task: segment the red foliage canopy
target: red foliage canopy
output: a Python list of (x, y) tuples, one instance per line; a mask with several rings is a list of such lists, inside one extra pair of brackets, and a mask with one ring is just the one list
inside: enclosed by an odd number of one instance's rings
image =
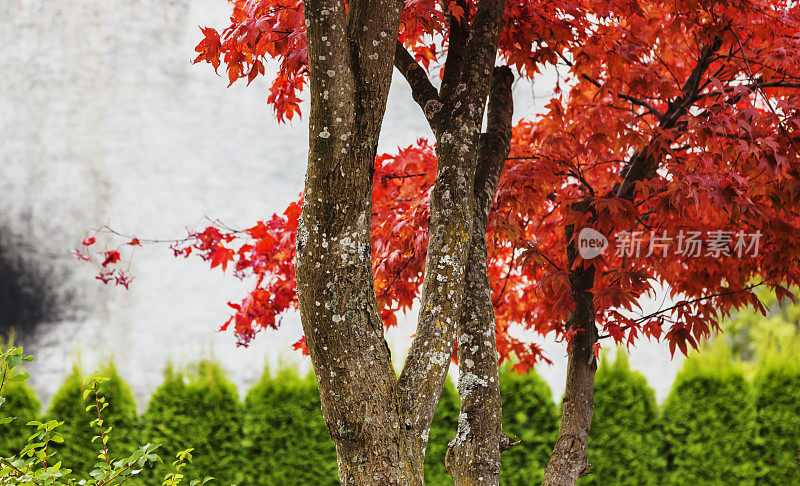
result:
[[(543, 356), (538, 346), (511, 336), (509, 326), (516, 324), (569, 340), (564, 324), (571, 307), (564, 228), (574, 224), (576, 236), (587, 225), (612, 239), (610, 249), (590, 261), (597, 269), (593, 295), (600, 334), (629, 346), (642, 336), (666, 341), (683, 352), (708, 335), (720, 317), (744, 305), (761, 305), (750, 289), (763, 283), (788, 296), (788, 286), (800, 284), (800, 215), (797, 211), (800, 187), (800, 5), (791, 1), (625, 0), (521, 0), (508, 2), (497, 56), (528, 81), (545, 69), (558, 70), (559, 80), (545, 113), (515, 125), (511, 153), (503, 172), (488, 229), (489, 265), (501, 357), (516, 356), (523, 371)], [(434, 146), (421, 138), (416, 145), (376, 158), (372, 246), (375, 287), (385, 326), (396, 325), (396, 312), (409, 310), (422, 284), (427, 243), (428, 202), (437, 164)], [(295, 201), (284, 212), (239, 233), (212, 226), (174, 246), (176, 255), (196, 254), (224, 270), (231, 263), (237, 275), (254, 277), (255, 289), (238, 304), (228, 304), (236, 311), (229, 321), (239, 342), (246, 345), (259, 330), (278, 327), (279, 315), (297, 305), (293, 263), (295, 239), (302, 201)], [(230, 25), (220, 32), (204, 27), (196, 61), (224, 67), (230, 82), (265, 74), (264, 64), (272, 57), (280, 63), (268, 97), (279, 122), (300, 114), (299, 97), (308, 76), (302, 2), (282, 0), (234, 1)], [(458, 18), (470, 15), (455, 2), (406, 0), (398, 40), (435, 76), (448, 48), (448, 13)], [(678, 302), (654, 315), (636, 315), (637, 302), (663, 285)], [(649, 171), (643, 182), (630, 184), (625, 175), (639, 166)], [(589, 214), (572, 209), (579, 202), (590, 203)], [(106, 255), (103, 270), (119, 257)]]

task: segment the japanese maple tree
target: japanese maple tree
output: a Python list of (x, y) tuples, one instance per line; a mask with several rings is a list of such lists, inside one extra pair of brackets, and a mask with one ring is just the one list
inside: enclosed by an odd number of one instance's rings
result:
[[(500, 453), (511, 444), (501, 428), (497, 362), (512, 356), (520, 373), (546, 358), (537, 345), (509, 333), (512, 323), (563, 339), (570, 355), (559, 436), (545, 474), (544, 484), (572, 485), (589, 470), (587, 451), (597, 350), (605, 338), (629, 346), (644, 338), (667, 341), (670, 350), (685, 353), (716, 328), (720, 318), (745, 305), (761, 306), (751, 289), (765, 284), (784, 297), (800, 280), (800, 151), (800, 6), (794, 1), (518, 0), (369, 2), (234, 0), (229, 27), (204, 28), (197, 59), (224, 71), (230, 83), (263, 75), (268, 61), (278, 67), (267, 98), (279, 122), (301, 116), (301, 95), (310, 99), (308, 172), (304, 194), (283, 212), (240, 232), (215, 224), (174, 245), (175, 255), (199, 254), (211, 264), (254, 279), (254, 286), (225, 325), (244, 346), (262, 330), (279, 326), (281, 313), (299, 308), (305, 336), (294, 345), (310, 355), (318, 379), (324, 415), (337, 449), (342, 484), (422, 484), (422, 459), (430, 424), (455, 345), (460, 374), (461, 410), (458, 433), (450, 445), (447, 466), (456, 484), (499, 484)], [(377, 156), (377, 144), (393, 67), (405, 77), (436, 138)], [(558, 72), (553, 97), (542, 115), (530, 114), (512, 127), (512, 81), (534, 82), (543, 70)], [(382, 332), (419, 299), (418, 331), (398, 379)], [(636, 314), (638, 303), (661, 286), (670, 290), (674, 304), (649, 315)], [(590, 258), (578, 246), (587, 227), (612, 239), (606, 251)], [(130, 278), (115, 267), (121, 256), (115, 251), (100, 255), (100, 278), (128, 285)], [(87, 259), (93, 239), (78, 254)]]

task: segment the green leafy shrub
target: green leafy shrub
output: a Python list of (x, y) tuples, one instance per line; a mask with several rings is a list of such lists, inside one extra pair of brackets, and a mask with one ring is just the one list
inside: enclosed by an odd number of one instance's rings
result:
[(758, 484), (781, 486), (800, 483), (800, 363), (795, 353), (784, 353), (763, 357), (755, 377), (755, 394), (757, 413), (757, 425), (761, 441), (759, 452), (761, 459), (761, 468), (759, 472)]
[(460, 410), (460, 400), (456, 389), (449, 377), (445, 383), (436, 409), (429, 434), (425, 457), (424, 472), (425, 484), (436, 486), (452, 485), (453, 481), (445, 466), (445, 458), (449, 442), (456, 436), (458, 417)]
[(18, 454), (25, 445), (29, 436), (32, 432), (30, 427), (26, 426), (28, 422), (38, 418), (41, 408), (41, 404), (34, 390), (24, 382), (19, 381), (8, 383), (4, 386), (0, 395), (5, 400), (0, 409), (0, 422), (15, 416), (15, 420), (0, 425), (0, 458)]
[(58, 452), (57, 456), (64, 464), (68, 464), (74, 475), (79, 476), (86, 474), (93, 469), (93, 465), (97, 462), (97, 451), (91, 442), (94, 432), (89, 424), (93, 420), (93, 416), (85, 409), (88, 402), (84, 400), (83, 395), (85, 390), (80, 370), (74, 365), (72, 371), (66, 378), (51, 400), (46, 416), (48, 420), (57, 420), (65, 422), (58, 429), (65, 439), (63, 444), (58, 444), (54, 446)]
[(303, 378), (295, 370), (281, 370), (274, 378), (267, 369), (259, 381), (248, 392), (244, 401), (243, 424), (243, 455), (248, 461), (242, 484), (255, 485), (339, 485), (336, 452), (322, 416), (318, 387), (314, 376), (311, 372)]
[(682, 485), (691, 484), (742, 485), (755, 484), (756, 464), (757, 459), (754, 454), (755, 410), (751, 388), (739, 367), (732, 363), (729, 349), (719, 341), (711, 348), (692, 355), (687, 359), (678, 374), (663, 408), (662, 444), (664, 456), (667, 462), (667, 474), (662, 484)]
[[(158, 446), (148, 444), (132, 449), (128, 455), (115, 456), (111, 452), (113, 426), (105, 421), (112, 404), (107, 400), (112, 397), (117, 404), (115, 414), (121, 414), (130, 408), (124, 401), (128, 398), (133, 405), (133, 398), (111, 366), (107, 370), (111, 378), (96, 374), (89, 377), (80, 384), (83, 391), (80, 397), (87, 405), (84, 410), (95, 417), (86, 426), (96, 434), (92, 438), (98, 461), (90, 472), (78, 479), (71, 474), (73, 470), (56, 457), (58, 444), (65, 444), (65, 438), (61, 431), (64, 422), (53, 419), (44, 421), (32, 420), (27, 423), (29, 434), (24, 447), (16, 454), (0, 458), (0, 486), (113, 486), (132, 485), (142, 471), (160, 459), (154, 452)], [(4, 397), (12, 384), (25, 382), (30, 375), (20, 370), (20, 363), (33, 361), (33, 357), (24, 355), (22, 348), (10, 346), (0, 346), (0, 408), (7, 402)], [(182, 471), (192, 459), (191, 448), (177, 453), (171, 470), (160, 483), (164, 485), (179, 486), (185, 477)], [(62, 394), (64, 409), (71, 411), (73, 405), (69, 400), (73, 395), (74, 387), (73, 378), (80, 374), (74, 369)], [(202, 480), (191, 480), (188, 486), (202, 486), (213, 478), (206, 478)], [(15, 421), (14, 417), (0, 416), (0, 425), (6, 425)], [(101, 389), (106, 390), (107, 396), (101, 394)]]
[(0, 387), (0, 458), (18, 454), (25, 445), (31, 432), (26, 423), (39, 417), (41, 409), (41, 404), (35, 392), (26, 382), (28, 375), (21, 366), (23, 362), (32, 360), (32, 357), (24, 357), (20, 348), (14, 348), (14, 337), (13, 333), (7, 339), (0, 335), (0, 356), (2, 360), (0, 364), (0, 379), (2, 383)]
[(540, 484), (543, 479), (543, 473), (551, 452), (557, 434), (558, 414), (552, 396), (552, 392), (544, 380), (532, 370), (528, 374), (519, 375), (510, 371), (510, 367), (506, 366), (500, 372), (500, 385), (503, 408), (503, 431), (513, 439), (522, 441), (503, 453), (500, 485), (509, 486)]
[[(720, 324), (724, 333), (718, 338), (723, 340), (731, 347), (734, 357), (745, 363), (747, 371), (755, 371), (762, 357), (787, 352), (796, 352), (800, 337), (800, 300), (796, 303), (789, 298), (778, 299), (774, 291), (765, 286), (754, 291), (765, 308), (766, 315), (751, 306), (741, 310)], [(791, 287), (790, 292), (796, 296), (800, 292), (797, 287)]]
[[(162, 456), (171, 457), (184, 450), (194, 446), (193, 461), (182, 470), (182, 474), (189, 480), (201, 480), (206, 477), (216, 477), (215, 483), (223, 485), (238, 484), (245, 468), (241, 461), (240, 437), (241, 439), (240, 406), (236, 388), (226, 377), (218, 365), (207, 361), (203, 361), (191, 367), (185, 372), (178, 372), (170, 367), (165, 371), (165, 380), (152, 395), (143, 419), (144, 431), (142, 440), (162, 445), (159, 451)], [(166, 464), (159, 464), (148, 477), (151, 481), (147, 484), (160, 484), (153, 478), (162, 478), (171, 468)]]
[[(98, 461), (98, 443), (91, 440), (98, 433), (88, 424), (97, 417), (97, 409), (87, 410), (88, 406), (96, 404), (93, 392), (85, 397), (86, 387), (80, 371), (76, 365), (73, 369), (53, 398), (47, 412), (47, 418), (65, 422), (58, 430), (64, 437), (65, 443), (57, 446), (58, 458), (65, 464), (69, 464), (75, 477), (86, 477)], [(138, 424), (135, 399), (128, 385), (122, 380), (113, 364), (109, 364), (97, 374), (103, 379), (96, 380), (98, 396), (104, 399), (107, 405), (103, 411), (102, 419), (104, 428), (112, 428), (114, 440), (108, 444), (110, 458), (125, 457), (138, 447)]]
[(581, 485), (606, 485), (635, 486), (660, 485), (659, 473), (662, 461), (658, 452), (657, 430), (658, 410), (653, 391), (648, 385), (644, 376), (630, 369), (627, 352), (619, 348), (615, 361), (602, 359), (595, 378), (594, 411), (589, 442), (589, 459), (593, 467), (592, 473), (579, 481)]
[[(111, 457), (118, 457), (126, 455), (136, 448), (140, 442), (140, 423), (137, 413), (137, 406), (131, 389), (120, 376), (113, 364), (108, 364), (97, 374), (104, 379), (98, 382), (98, 392), (100, 396), (105, 398), (108, 407), (104, 410), (102, 415), (104, 426), (113, 427), (113, 442), (109, 444), (109, 453)], [(91, 402), (91, 396), (86, 398)]]

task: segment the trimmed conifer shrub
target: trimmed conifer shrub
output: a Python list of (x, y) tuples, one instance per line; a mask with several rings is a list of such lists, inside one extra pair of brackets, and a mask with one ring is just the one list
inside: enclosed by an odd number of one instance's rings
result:
[(729, 349), (719, 341), (713, 347), (691, 355), (685, 362), (678, 374), (663, 409), (662, 440), (663, 453), (667, 463), (667, 472), (661, 484), (680, 485), (692, 484), (743, 485), (755, 484), (757, 458), (754, 453), (755, 411), (752, 390), (739, 367), (732, 363)]
[[(87, 398), (83, 398), (85, 386), (80, 370), (75, 365), (71, 374), (67, 376), (61, 387), (54, 396), (47, 413), (48, 418), (65, 422), (59, 429), (64, 437), (64, 444), (58, 446), (58, 458), (64, 466), (72, 469), (72, 476), (82, 479), (88, 478), (96, 463), (101, 460), (97, 457), (102, 444), (98, 441), (92, 442), (92, 438), (100, 432), (89, 423), (96, 418), (96, 410), (86, 411), (86, 407), (96, 399), (93, 392)], [(138, 422), (134, 397), (129, 387), (118, 374), (113, 364), (109, 364), (98, 373), (108, 380), (98, 385), (98, 392), (105, 400), (108, 405), (102, 412), (103, 427), (109, 434), (108, 450), (110, 459), (126, 457), (137, 447)]]
[[(181, 471), (187, 485), (192, 479), (216, 478), (215, 484), (247, 484), (241, 481), (245, 466), (242, 462), (240, 406), (236, 388), (226, 377), (220, 367), (215, 363), (204, 361), (191, 367), (185, 372), (178, 372), (169, 366), (165, 373), (165, 380), (152, 395), (146, 411), (143, 416), (144, 430), (142, 441), (161, 445), (157, 452), (164, 461), (150, 472), (148, 484), (160, 484), (160, 479), (173, 470), (171, 463), (177, 452), (194, 447), (192, 462)], [(274, 453), (265, 450), (265, 455)]]
[(800, 363), (796, 353), (786, 352), (776, 355), (762, 357), (755, 379), (755, 391), (757, 414), (757, 424), (761, 443), (759, 449), (761, 460), (758, 478), (758, 484), (782, 486), (792, 484), (800, 484)]
[(284, 369), (273, 377), (267, 369), (259, 380), (248, 392), (245, 398), (243, 416), (243, 454), (247, 461), (244, 479), (241, 484), (256, 485), (309, 485), (334, 486), (339, 484), (336, 451), (322, 416), (319, 394), (315, 376), (311, 373), (301, 378), (295, 370)]
[(452, 485), (453, 481), (445, 466), (445, 458), (449, 442), (456, 436), (458, 417), (460, 410), (460, 399), (455, 386), (448, 376), (443, 388), (430, 429), (426, 451), (424, 469), (425, 484), (433, 486), (443, 486)]
[(6, 457), (17, 454), (27, 444), (27, 439), (35, 429), (26, 425), (29, 421), (34, 420), (40, 415), (41, 404), (34, 390), (24, 382), (11, 382), (4, 385), (1, 395), (5, 400), (0, 407), (0, 418), (16, 417), (12, 422), (5, 424), (0, 424), (0, 457)]
[(504, 366), (500, 372), (500, 385), (503, 408), (503, 430), (510, 438), (522, 441), (501, 454), (502, 463), (500, 485), (509, 486), (540, 484), (543, 479), (543, 473), (553, 447), (557, 433), (558, 415), (551, 390), (547, 384), (535, 371), (531, 370), (527, 374), (519, 375), (511, 371), (510, 366)]
[(661, 459), (658, 452), (657, 430), (658, 410), (654, 392), (648, 385), (644, 375), (630, 369), (628, 355), (624, 349), (618, 349), (615, 361), (611, 362), (604, 354), (595, 378), (594, 401), (594, 411), (589, 442), (589, 460), (593, 467), (592, 473), (579, 481), (580, 485), (602, 485), (637, 486), (660, 485)]

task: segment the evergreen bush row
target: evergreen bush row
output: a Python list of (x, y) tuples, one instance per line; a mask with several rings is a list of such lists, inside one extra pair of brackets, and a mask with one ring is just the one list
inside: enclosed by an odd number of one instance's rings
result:
[[(759, 367), (752, 386), (724, 348), (718, 346), (687, 359), (662, 407), (657, 406), (653, 392), (642, 375), (630, 369), (625, 352), (619, 352), (615, 361), (602, 359), (596, 376), (595, 405), (589, 453), (594, 473), (582, 479), (580, 485), (800, 484), (800, 362), (788, 353), (772, 356)], [(145, 413), (138, 417), (132, 392), (110, 364), (101, 373), (109, 378), (100, 391), (110, 405), (103, 413), (104, 425), (113, 427), (110, 456), (123, 456), (138, 443), (157, 443), (166, 463), (131, 485), (158, 485), (176, 451), (193, 447), (194, 461), (183, 470), (188, 480), (215, 476), (217, 485), (338, 485), (336, 455), (321, 414), (319, 398), (313, 373), (303, 377), (291, 370), (263, 374), (241, 403), (235, 387), (215, 363), (203, 362), (181, 372), (169, 367), (162, 385), (153, 393)], [(501, 483), (505, 486), (539, 484), (557, 431), (558, 413), (547, 384), (535, 373), (519, 376), (506, 369), (501, 373), (504, 432), (520, 443), (504, 453)], [(58, 455), (80, 478), (98, 461), (83, 392), (83, 377), (75, 368), (51, 401), (45, 416), (65, 421), (62, 432), (66, 440)], [(453, 484), (443, 464), (448, 443), (455, 434), (460, 399), (449, 379), (443, 392), (429, 437), (425, 468), (426, 485)], [(12, 383), (2, 392), (6, 401), (0, 413), (19, 417), (12, 424), (0, 425), (0, 457), (19, 449), (28, 437), (26, 422), (39, 416), (40, 404), (33, 390), (25, 384)]]

